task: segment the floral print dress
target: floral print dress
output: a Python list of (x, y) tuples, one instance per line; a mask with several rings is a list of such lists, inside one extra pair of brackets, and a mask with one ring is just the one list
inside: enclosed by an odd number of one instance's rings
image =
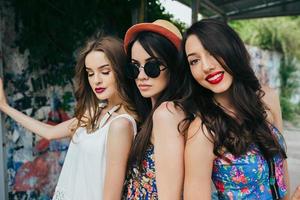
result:
[(141, 200), (139, 199), (148, 200), (157, 200), (158, 198), (156, 183), (155, 171), (154, 156), (154, 148), (153, 144), (150, 144), (146, 151), (146, 153), (143, 162), (142, 169), (139, 171), (136, 165), (132, 166), (129, 170), (124, 185), (123, 200)]
[[(223, 156), (230, 160), (230, 164), (223, 159), (218, 157), (214, 160), (213, 167), (212, 179), (216, 188), (218, 194), (218, 198), (221, 199), (231, 200), (236, 199), (257, 199), (272, 200), (272, 195), (269, 183), (269, 169), (268, 164), (256, 146), (252, 145), (249, 151), (244, 155), (238, 157), (234, 157), (231, 153), (225, 153)], [(274, 157), (275, 169), (275, 174), (278, 186), (279, 191), (279, 195), (281, 198), (285, 196), (287, 192), (287, 187), (284, 181), (283, 176), (284, 171), (283, 164), (283, 159), (279, 156)], [(272, 133), (276, 136), (279, 142), (284, 149), (285, 146), (283, 137), (275, 127), (271, 126)]]

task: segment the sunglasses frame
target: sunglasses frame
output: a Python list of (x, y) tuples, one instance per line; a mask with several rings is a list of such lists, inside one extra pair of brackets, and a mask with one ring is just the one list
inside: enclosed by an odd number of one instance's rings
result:
[[(136, 63), (129, 63), (127, 67), (129, 68), (129, 67), (133, 68), (131, 72), (130, 73), (128, 69), (127, 72), (127, 74), (128, 78), (132, 79), (136, 79), (141, 71), (141, 67), (142, 68), (147, 76), (151, 78), (157, 78), (160, 74), (160, 72), (168, 68), (160, 61), (156, 59), (155, 60), (151, 60), (147, 62), (144, 65), (140, 65)], [(154, 66), (151, 66), (148, 65), (152, 63), (153, 64), (158, 64)], [(160, 69), (161, 64), (165, 68)], [(149, 70), (147, 66), (151, 67), (150, 68)], [(156, 68), (154, 70), (153, 67), (154, 67)], [(152, 72), (151, 71), (152, 68)]]

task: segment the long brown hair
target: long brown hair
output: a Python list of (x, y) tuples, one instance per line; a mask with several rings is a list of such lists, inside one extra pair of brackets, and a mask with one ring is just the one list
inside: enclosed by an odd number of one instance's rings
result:
[(99, 100), (94, 93), (89, 83), (88, 79), (88, 75), (85, 68), (85, 59), (88, 54), (93, 51), (100, 51), (104, 53), (110, 62), (117, 84), (117, 90), (119, 94), (123, 101), (122, 105), (124, 106), (126, 110), (132, 110), (127, 97), (122, 87), (121, 87), (126, 78), (124, 75), (125, 74), (126, 56), (123, 46), (122, 40), (112, 36), (104, 36), (100, 34), (91, 39), (87, 41), (85, 45), (79, 53), (77, 61), (75, 75), (76, 85), (75, 96), (77, 103), (75, 110), (75, 117), (79, 120), (74, 130), (80, 127), (85, 127), (89, 133), (95, 131), (101, 112), (102, 108), (99, 107)]

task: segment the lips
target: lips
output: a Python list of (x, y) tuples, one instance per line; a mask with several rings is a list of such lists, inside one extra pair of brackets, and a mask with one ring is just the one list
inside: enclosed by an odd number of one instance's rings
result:
[(103, 92), (104, 92), (105, 88), (104, 88), (98, 87), (100, 88), (95, 88), (95, 92), (99, 94)]
[(138, 88), (143, 91), (147, 90), (152, 86), (150, 85), (144, 84), (140, 84), (139, 83)]
[(205, 80), (209, 82), (211, 84), (217, 84), (221, 82), (224, 77), (224, 71), (219, 71), (208, 75)]

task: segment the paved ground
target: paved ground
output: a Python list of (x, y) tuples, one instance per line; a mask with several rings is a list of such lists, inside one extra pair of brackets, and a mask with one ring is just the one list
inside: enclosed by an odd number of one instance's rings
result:
[(296, 128), (292, 126), (285, 125), (283, 134), (285, 138), (288, 150), (288, 164), (290, 180), (291, 192), (292, 190), (293, 192), (297, 185), (300, 185), (300, 128)]

